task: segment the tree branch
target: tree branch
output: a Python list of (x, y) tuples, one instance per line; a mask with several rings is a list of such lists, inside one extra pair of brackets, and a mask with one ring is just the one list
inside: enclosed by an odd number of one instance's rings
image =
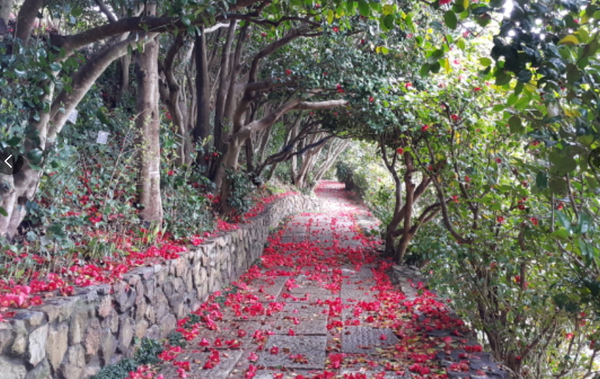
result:
[[(147, 32), (158, 33), (189, 28), (189, 24), (183, 23), (181, 17), (132, 17), (130, 18), (125, 18), (87, 30), (77, 34), (66, 36), (56, 35), (52, 42), (57, 48), (64, 48), (67, 56), (71, 55), (74, 51), (89, 44), (115, 36), (130, 32), (136, 32), (143, 33)], [(199, 25), (204, 24), (205, 20), (214, 19), (212, 15), (206, 11), (198, 15), (196, 19), (190, 21), (190, 25)], [(240, 0), (235, 4), (230, 6), (230, 11), (235, 11), (251, 5), (257, 2), (257, 0)], [(215, 21), (222, 21), (227, 19), (226, 15), (217, 16)], [(43, 3), (43, 0), (26, 0), (27, 3)], [(31, 23), (37, 14), (37, 10), (42, 6), (40, 5), (34, 13)], [(25, 9), (25, 3), (21, 9)]]
[(102, 0), (95, 0), (95, 2), (98, 6), (103, 14), (106, 16), (109, 21), (109, 22), (113, 23), (117, 21), (116, 17), (106, 5)]

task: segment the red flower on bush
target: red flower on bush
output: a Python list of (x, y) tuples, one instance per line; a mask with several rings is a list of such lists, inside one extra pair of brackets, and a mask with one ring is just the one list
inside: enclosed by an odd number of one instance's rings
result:
[(429, 125), (424, 125), (421, 127), (421, 131), (423, 132), (425, 132), (429, 129)]

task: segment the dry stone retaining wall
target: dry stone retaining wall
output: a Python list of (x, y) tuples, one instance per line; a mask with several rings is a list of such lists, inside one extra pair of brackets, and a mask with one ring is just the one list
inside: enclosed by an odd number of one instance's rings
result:
[(176, 328), (176, 320), (186, 316), (204, 302), (211, 293), (224, 287), (244, 273), (255, 260), (261, 256), (269, 231), (288, 215), (306, 210), (315, 210), (318, 206), (317, 200), (301, 195), (290, 195), (276, 200), (266, 207), (265, 211), (246, 224), (240, 224), (240, 229), (222, 233), (199, 246), (193, 247), (179, 257), (151, 267), (138, 267), (124, 275), (123, 280), (113, 285), (98, 285), (78, 289), (75, 296), (54, 298), (40, 306), (18, 311), (15, 317), (8, 322), (0, 323), (0, 379), (75, 379), (86, 378), (98, 372), (102, 366), (115, 363), (123, 357), (133, 357), (133, 337), (164, 338)]

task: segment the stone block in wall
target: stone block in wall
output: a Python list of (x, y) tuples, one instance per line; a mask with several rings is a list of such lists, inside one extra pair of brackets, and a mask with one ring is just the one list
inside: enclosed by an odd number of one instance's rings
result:
[(144, 337), (149, 327), (149, 324), (147, 320), (143, 319), (142, 320), (136, 321), (135, 327), (134, 334), (136, 338), (140, 339)]
[(36, 327), (41, 325), (42, 323), (46, 321), (46, 316), (43, 312), (30, 310), (24, 310), (17, 313), (13, 319), (15, 320), (19, 320), (23, 321), (26, 329), (31, 330)]
[(119, 324), (118, 319), (118, 314), (114, 308), (112, 309), (111, 309), (108, 316), (103, 320), (102, 319), (101, 325), (103, 328), (107, 328), (111, 330), (112, 333), (117, 333)]
[(150, 329), (149, 327), (145, 333), (144, 337), (150, 339), (156, 340), (161, 338), (161, 333), (160, 329), (158, 325), (155, 324), (150, 327)]
[(45, 347), (46, 353), (50, 366), (54, 371), (58, 370), (66, 352), (68, 347), (68, 338), (69, 328), (67, 323), (63, 322), (49, 327), (48, 336)]
[(163, 284), (167, 277), (168, 272), (168, 268), (159, 264), (155, 264), (157, 265), (153, 265), (155, 276), (154, 274), (155, 283), (156, 281), (156, 286), (159, 286)]
[(100, 332), (100, 341), (98, 350), (99, 354), (100, 362), (102, 366), (109, 364), (112, 356), (115, 354), (117, 346), (117, 342), (112, 332), (109, 328), (103, 327)]
[(124, 314), (119, 317), (119, 329), (117, 343), (117, 351), (124, 354), (128, 353), (133, 339), (135, 326), (135, 321), (130, 317)]
[(51, 377), (51, 373), (50, 366), (47, 360), (43, 360), (41, 363), (36, 366), (30, 371), (29, 371), (25, 377), (25, 379), (50, 379)]
[(20, 320), (12, 320), (11, 322), (14, 332), (14, 336), (9, 353), (12, 356), (19, 356), (25, 353), (27, 345), (27, 339), (28, 335), (25, 326), (24, 322)]
[(91, 319), (87, 326), (84, 337), (83, 344), (84, 349), (86, 356), (89, 359), (97, 356), (100, 344), (100, 340), (102, 331), (101, 328), (100, 323), (98, 319)]
[(81, 345), (74, 345), (69, 347), (67, 351), (66, 356), (61, 366), (58, 371), (58, 377), (61, 379), (72, 379), (81, 377), (85, 366), (85, 361), (84, 350)]
[(48, 324), (44, 324), (31, 332), (28, 339), (27, 354), (27, 360), (31, 365), (35, 366), (43, 360), (46, 356), (46, 343), (48, 335)]
[(130, 284), (125, 281), (121, 281), (113, 284), (113, 298), (115, 302), (116, 307), (119, 313), (124, 313), (128, 311), (134, 305), (137, 294), (134, 288)]
[(113, 307), (112, 297), (108, 295), (107, 295), (100, 297), (98, 309), (98, 315), (103, 318), (106, 318), (110, 313)]
[(155, 314), (155, 320), (153, 321), (158, 321), (164, 317), (169, 312), (168, 301), (164, 294), (161, 290), (157, 288), (153, 302), (151, 304)]
[(11, 345), (14, 340), (16, 334), (11, 324), (7, 323), (8, 322), (0, 323), (0, 355), (5, 354)]
[(83, 308), (76, 311), (73, 315), (70, 320), (69, 331), (69, 345), (77, 344), (81, 343), (86, 325), (89, 319), (89, 313), (87, 308)]
[(25, 367), (21, 361), (13, 361), (4, 356), (0, 356), (0, 372), (4, 376), (8, 378), (15, 379), (24, 379), (27, 373)]
[(185, 290), (185, 286), (182, 279), (177, 277), (172, 279), (164, 284), (163, 288), (163, 292), (167, 300), (170, 307), (173, 308), (182, 301)]
[(144, 289), (145, 297), (151, 302), (153, 298), (155, 293), (156, 285), (154, 278), (153, 278), (146, 280), (144, 283)]
[(175, 330), (176, 326), (176, 320), (175, 316), (171, 314), (168, 314), (161, 319), (160, 318), (159, 324), (160, 334), (160, 338), (166, 338), (171, 332)]
[(139, 275), (143, 282), (144, 281), (151, 279), (154, 275), (154, 269), (151, 267), (138, 267), (134, 269), (130, 272), (133, 274)]

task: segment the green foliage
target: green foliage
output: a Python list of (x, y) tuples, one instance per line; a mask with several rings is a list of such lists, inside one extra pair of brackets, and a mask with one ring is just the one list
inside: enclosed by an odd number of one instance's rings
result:
[(168, 171), (166, 176), (161, 177), (161, 191), (163, 198), (164, 224), (164, 228), (176, 238), (183, 238), (189, 236), (190, 232), (190, 225), (194, 225), (194, 234), (201, 234), (202, 232), (214, 230), (215, 222), (210, 201), (200, 188), (204, 187), (210, 187), (211, 183), (206, 177), (196, 173), (191, 167), (183, 166)]
[(235, 211), (235, 215), (242, 215), (248, 212), (251, 208), (253, 204), (253, 199), (252, 197), (256, 190), (256, 186), (252, 182), (248, 174), (241, 171), (229, 171), (226, 173), (230, 186), (230, 191), (229, 204)]
[(95, 375), (89, 379), (122, 379), (127, 377), (131, 371), (135, 371), (138, 365), (133, 359), (127, 358), (122, 358), (117, 364), (105, 366)]
[(160, 342), (144, 338), (143, 337), (133, 359), (129, 358), (123, 358), (118, 363), (104, 367), (95, 375), (89, 379), (122, 379), (128, 377), (129, 373), (136, 370), (138, 366), (142, 365), (157, 364), (161, 362), (158, 356), (164, 350)]
[(180, 332), (171, 332), (167, 337), (167, 341), (169, 345), (174, 346), (185, 347), (187, 344), (186, 340)]
[(344, 183), (346, 190), (353, 190), (354, 186), (354, 169), (348, 163), (343, 160), (341, 160), (336, 163), (336, 169), (335, 174), (338, 181)]

